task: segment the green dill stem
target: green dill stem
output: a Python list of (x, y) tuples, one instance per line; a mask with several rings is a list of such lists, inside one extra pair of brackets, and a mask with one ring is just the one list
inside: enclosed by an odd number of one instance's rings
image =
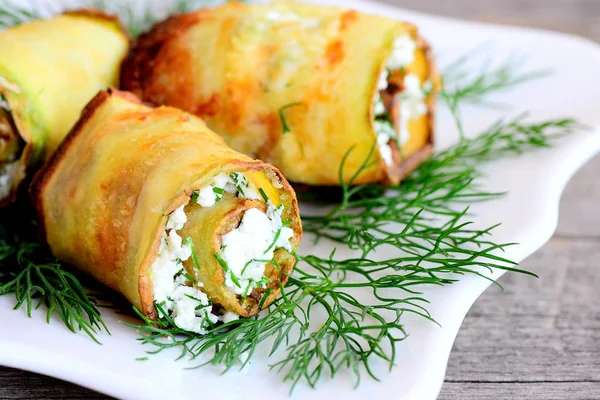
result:
[(271, 288), (268, 288), (263, 295), (258, 305), (259, 310), (261, 310), (262, 309), (265, 302), (269, 296), (271, 294), (272, 290)]
[(25, 306), (27, 314), (30, 318), (33, 311), (43, 305), (47, 306), (46, 319), (49, 324), (53, 314), (57, 315), (71, 332), (83, 331), (98, 344), (97, 334), (102, 331), (109, 332), (94, 301), (88, 295), (77, 278), (48, 256), (41, 245), (34, 243), (16, 243), (11, 241), (2, 229), (0, 240), (0, 295), (14, 294), (16, 298), (15, 310)]
[(286, 110), (292, 107), (301, 106), (304, 104), (300, 102), (295, 102), (293, 103), (287, 104), (281, 107), (278, 112), (280, 120), (282, 127), (282, 134), (286, 134), (292, 131), (286, 121), (286, 119), (284, 113)]
[(276, 244), (281, 234), (282, 228), (279, 228), (276, 233), (271, 244), (269, 246), (263, 253), (263, 254), (267, 254)]
[(489, 62), (485, 63), (481, 73), (473, 76), (466, 72), (469, 61), (476, 55), (476, 51), (460, 57), (446, 68), (442, 77), (443, 89), (440, 93), (440, 97), (447, 105), (458, 131), (461, 140), (466, 139), (460, 113), (460, 105), (468, 103), (479, 105), (486, 105), (484, 100), (491, 94), (507, 91), (524, 83), (551, 75), (549, 70), (538, 70), (530, 72), (520, 72), (523, 63), (518, 60), (509, 59), (498, 67), (490, 69), (486, 66)]
[(268, 203), (269, 199), (265, 192), (264, 192), (263, 188), (258, 188), (259, 192), (265, 203)]
[(189, 246), (191, 251), (191, 255), (194, 265), (195, 268), (199, 271), (200, 271), (201, 266), (200, 266), (196, 251), (195, 246), (191, 237), (186, 237), (186, 241)]
[[(483, 162), (533, 149), (547, 147), (554, 136), (565, 135), (578, 127), (572, 118), (530, 124), (521, 117), (514, 120), (497, 122), (476, 139), (464, 139), (454, 146), (438, 153), (420, 166), (401, 187), (382, 188), (371, 185), (352, 186), (352, 181), (342, 185), (342, 202), (326, 215), (303, 216), (304, 230), (318, 238), (327, 238), (338, 243), (339, 247), (357, 250), (356, 258), (338, 257), (335, 250), (327, 257), (312, 255), (296, 256), (299, 261), (285, 288), (281, 285), (281, 297), (270, 306), (267, 313), (256, 318), (240, 320), (226, 329), (217, 327), (205, 336), (185, 336), (178, 339), (179, 348), (193, 359), (205, 353), (211, 364), (222, 365), (226, 371), (238, 364), (242, 352), (253, 352), (257, 344), (268, 338), (274, 339), (270, 354), (281, 350), (284, 355), (272, 365), (293, 388), (301, 381), (313, 387), (324, 377), (333, 377), (343, 370), (351, 370), (358, 385), (364, 373), (377, 380), (372, 364), (374, 358), (380, 358), (392, 369), (396, 356), (395, 344), (407, 338), (401, 317), (411, 314), (436, 322), (427, 310), (428, 301), (423, 295), (424, 287), (450, 285), (457, 281), (460, 275), (473, 274), (496, 283), (485, 271), (501, 270), (532, 274), (518, 269), (514, 263), (500, 255), (511, 243), (497, 244), (487, 238), (495, 226), (482, 229), (472, 229), (468, 207), (456, 208), (452, 205), (488, 200), (502, 194), (480, 191), (476, 181), (481, 175), (476, 168)], [(159, 351), (171, 347), (158, 339), (165, 334), (176, 336), (174, 331), (142, 327), (142, 340)], [(395, 258), (372, 258), (373, 252), (383, 246), (394, 248)], [(313, 320), (320, 310), (327, 316), (324, 321)], [(352, 295), (357, 289), (363, 294), (359, 298)], [(368, 157), (361, 168), (365, 168), (371, 163)]]
[(3, 29), (18, 25), (37, 19), (42, 19), (43, 17), (41, 13), (35, 9), (28, 9), (16, 4), (4, 4), (0, 6), (0, 29)]
[(231, 277), (232, 281), (237, 287), (241, 288), (241, 285), (238, 279), (235, 275), (230, 269), (228, 265), (218, 253), (215, 253), (214, 256), (223, 269), (226, 274), (227, 274), (228, 272)]

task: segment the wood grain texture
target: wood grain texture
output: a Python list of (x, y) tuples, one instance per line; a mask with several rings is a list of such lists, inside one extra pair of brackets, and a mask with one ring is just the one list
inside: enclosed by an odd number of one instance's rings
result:
[(600, 25), (597, 20), (600, 15), (600, 1), (594, 0), (458, 0), (445, 1), (441, 0), (381, 0), (382, 2), (396, 5), (410, 9), (441, 15), (487, 22), (543, 28), (581, 35), (596, 40), (600, 40)]
[(462, 383), (446, 382), (444, 392), (440, 395), (439, 400), (470, 400), (468, 399), (485, 400), (521, 399), (534, 400), (561, 400), (565, 399), (574, 400), (587, 400), (598, 399), (598, 383), (576, 382), (554, 383), (551, 384), (522, 382), (510, 384), (486, 383), (479, 382), (469, 383), (471, 382)]
[[(600, 399), (600, 264), (600, 183), (598, 177), (600, 162), (599, 156), (580, 171), (567, 186), (561, 202), (559, 226), (556, 235), (544, 248), (524, 262), (521, 267), (539, 273), (540, 279), (512, 274), (505, 275), (501, 280), (507, 292), (492, 287), (484, 293), (466, 317), (450, 358), (446, 380), (439, 398), (444, 400), (457, 399), (511, 399), (516, 398), (548, 400), (579, 399)], [(600, 0), (387, 0), (386, 2), (417, 10), (443, 15), (490, 22), (532, 26), (579, 34), (600, 41)], [(104, 396), (62, 381), (18, 370), (0, 367), (0, 399), (109, 399)]]

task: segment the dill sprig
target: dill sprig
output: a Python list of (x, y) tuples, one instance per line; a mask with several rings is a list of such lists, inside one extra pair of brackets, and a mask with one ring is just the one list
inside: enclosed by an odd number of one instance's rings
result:
[(537, 79), (551, 75), (551, 70), (536, 70), (523, 72), (524, 60), (512, 56), (496, 67), (490, 67), (490, 59), (485, 60), (476, 75), (472, 73), (472, 62), (477, 58), (479, 51), (487, 46), (480, 46), (480, 48), (463, 55), (445, 67), (442, 77), (443, 87), (439, 95), (449, 109), (461, 138), (465, 136), (460, 113), (460, 106), (467, 104), (486, 106), (492, 106), (488, 99), (489, 95), (504, 92), (522, 84)]
[(122, 20), (131, 35), (135, 37), (146, 31), (153, 25), (169, 16), (194, 11), (203, 8), (212, 7), (232, 0), (225, 0), (221, 1), (215, 0), (174, 0), (165, 2), (162, 7), (153, 7), (147, 3), (132, 1), (117, 3), (105, 0), (92, 0), (90, 6), (118, 15)]
[[(82, 0), (78, 8), (93, 7), (119, 16), (131, 35), (135, 37), (147, 30), (153, 25), (171, 15), (189, 12), (203, 8), (215, 6), (231, 0), (174, 0), (166, 2), (159, 7), (153, 6), (145, 2), (139, 2), (132, 0), (121, 2), (117, 2), (105, 0)], [(13, 2), (8, 1), (0, 5), (0, 29), (18, 25), (37, 19), (42, 19), (67, 10), (67, 4), (56, 4), (51, 10), (48, 3), (36, 2), (35, 6), (27, 8), (15, 1)]]
[[(407, 337), (401, 318), (409, 313), (435, 322), (427, 310), (428, 301), (423, 294), (424, 287), (450, 285), (458, 280), (460, 275), (474, 274), (495, 282), (490, 275), (497, 270), (513, 271), (533, 275), (516, 267), (515, 263), (500, 256), (513, 243), (497, 244), (487, 238), (495, 226), (476, 230), (468, 217), (468, 207), (455, 207), (460, 203), (486, 200), (501, 195), (480, 190), (476, 181), (481, 175), (477, 168), (483, 162), (549, 145), (552, 137), (570, 132), (578, 125), (571, 119), (551, 121), (538, 124), (525, 122), (523, 116), (513, 120), (497, 122), (475, 139), (464, 139), (422, 164), (402, 186), (389, 188), (367, 185), (352, 186), (352, 181), (342, 185), (342, 202), (326, 215), (303, 216), (305, 232), (310, 232), (316, 240), (328, 239), (337, 243), (337, 250), (324, 257), (315, 254), (301, 256), (281, 296), (267, 311), (254, 318), (239, 320), (214, 329), (203, 337), (173, 327), (170, 321), (163, 321), (156, 327), (151, 320), (136, 328), (141, 332), (141, 343), (152, 346), (151, 354), (175, 347), (181, 350), (181, 357), (221, 366), (226, 370), (245, 364), (261, 342), (270, 342), (270, 354), (279, 357), (272, 365), (293, 388), (301, 381), (313, 387), (325, 376), (332, 378), (342, 371), (352, 371), (357, 386), (365, 373), (376, 380), (378, 376), (375, 360), (379, 359), (392, 368), (396, 358), (395, 345)], [(395, 258), (382, 259), (374, 253), (385, 247), (391, 248)], [(367, 158), (360, 170), (370, 165)]]
[(77, 277), (66, 269), (63, 265), (50, 256), (42, 244), (38, 242), (26, 240), (18, 236), (8, 233), (4, 226), (0, 225), (0, 295), (14, 294), (16, 299), (15, 310), (25, 307), (27, 315), (31, 317), (33, 310), (37, 310), (42, 306), (46, 306), (46, 320), (49, 324), (53, 315), (57, 315), (67, 328), (73, 332), (83, 331), (91, 338), (98, 343), (97, 335), (103, 331), (108, 333), (109, 331), (102, 318), (94, 300), (89, 296)]
[(43, 18), (43, 15), (35, 8), (26, 8), (20, 4), (16, 4), (7, 2), (0, 5), (0, 29), (4, 29), (9, 27), (14, 26), (37, 19)]
[(507, 91), (527, 82), (551, 75), (551, 70), (542, 70), (522, 71), (526, 63), (524, 59), (512, 56), (497, 66), (490, 67), (491, 59), (486, 59), (479, 68), (479, 73), (473, 74), (471, 64), (478, 59), (480, 48), (461, 56), (445, 67), (442, 77), (443, 85), (442, 96), (454, 104), (461, 103), (467, 103), (483, 105), (489, 104), (488, 99), (489, 95)]
[[(472, 203), (479, 200), (485, 200), (500, 194), (481, 191), (477, 183), (477, 178), (481, 177), (478, 167), (480, 163), (502, 158), (512, 154), (519, 154), (537, 148), (548, 148), (553, 138), (571, 133), (581, 126), (573, 119), (562, 119), (546, 121), (541, 123), (527, 123), (525, 114), (508, 121), (499, 120), (493, 124), (483, 133), (472, 139), (464, 138), (450, 148), (438, 152), (419, 166), (399, 187), (385, 187), (377, 185), (366, 185), (352, 186), (351, 182), (342, 186), (341, 203), (325, 216), (303, 216), (303, 224), (305, 232), (311, 232), (318, 238), (324, 237), (340, 242), (348, 243), (353, 249), (358, 248), (367, 253), (371, 248), (363, 246), (371, 240), (374, 231), (380, 234), (392, 234), (395, 228), (389, 229), (383, 225), (390, 222), (409, 223), (420, 210), (443, 216), (454, 216), (460, 214), (464, 211), (456, 208), (456, 203)], [(425, 227), (431, 226), (431, 221), (423, 221)], [(381, 195), (384, 191), (388, 195)]]

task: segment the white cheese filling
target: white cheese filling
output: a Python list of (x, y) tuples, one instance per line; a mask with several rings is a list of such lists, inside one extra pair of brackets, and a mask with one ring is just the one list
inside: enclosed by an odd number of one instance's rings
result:
[(20, 87), (17, 85), (8, 81), (5, 77), (1, 76), (0, 77), (0, 86), (17, 94), (21, 93)]
[(225, 283), (229, 290), (237, 294), (246, 295), (252, 292), (257, 287), (264, 287), (269, 281), (264, 277), (265, 265), (273, 259), (275, 250), (281, 248), (291, 251), (290, 239), (295, 235), (291, 228), (283, 225), (281, 217), (283, 206), (276, 208), (269, 200), (266, 214), (258, 209), (249, 209), (244, 215), (239, 227), (222, 236), (221, 258), (227, 266), (226, 281)]
[(203, 207), (211, 207), (223, 197), (223, 193), (238, 194), (242, 197), (254, 200), (259, 200), (262, 198), (254, 187), (246, 178), (242, 173), (233, 173), (228, 175), (224, 173), (221, 173), (214, 178), (212, 183), (197, 191), (197, 196), (193, 196), (196, 202)]
[(17, 170), (19, 166), (19, 162), (17, 160), (16, 162), (8, 163), (0, 166), (0, 200), (7, 198), (10, 194), (15, 183), (14, 180), (17, 174)]
[(403, 34), (396, 38), (393, 45), (393, 51), (391, 57), (386, 61), (386, 70), (398, 70), (406, 67), (414, 62), (414, 56), (416, 48), (417, 48), (416, 43), (409, 34)]
[(408, 127), (410, 120), (418, 118), (426, 114), (427, 112), (427, 106), (425, 102), (426, 95), (417, 76), (413, 74), (407, 74), (404, 79), (404, 91), (398, 95), (400, 98), (399, 104), (400, 110), (400, 144), (403, 144), (407, 142), (409, 138), (409, 132)]
[(392, 150), (390, 143), (391, 139), (402, 145), (408, 141), (410, 133), (408, 129), (409, 121), (424, 115), (427, 111), (425, 100), (426, 95), (417, 76), (413, 74), (407, 74), (404, 79), (404, 91), (399, 94), (400, 132), (398, 133), (389, 119), (376, 119), (385, 116), (386, 110), (380, 92), (387, 88), (390, 71), (401, 70), (414, 62), (414, 55), (416, 48), (416, 43), (407, 33), (395, 38), (392, 55), (386, 62), (385, 68), (379, 78), (378, 89), (374, 103), (375, 124), (374, 124), (379, 152), (386, 165), (393, 165)]
[(11, 109), (10, 105), (2, 95), (0, 95), (0, 108), (10, 112), (11, 110)]
[[(210, 327), (219, 321), (226, 323), (238, 319), (239, 315), (229, 311), (220, 316), (212, 314), (212, 303), (204, 293), (192, 285), (203, 286), (202, 282), (192, 282), (193, 278), (187, 275), (183, 263), (192, 257), (191, 243), (183, 240), (177, 232), (188, 222), (184, 204), (170, 214), (157, 256), (152, 265), (154, 300), (172, 318), (178, 328), (204, 335)], [(222, 236), (221, 258), (226, 266), (226, 286), (236, 294), (247, 295), (256, 287), (264, 287), (268, 282), (264, 274), (265, 265), (272, 260), (276, 249), (284, 248), (291, 252), (290, 238), (295, 234), (292, 229), (285, 226), (281, 218), (283, 207), (275, 208), (269, 200), (266, 214), (256, 208), (246, 211), (238, 228)], [(213, 179), (212, 183), (195, 192), (191, 199), (204, 207), (211, 207), (227, 193), (250, 199), (262, 199), (255, 188), (242, 173), (220, 174)], [(273, 185), (281, 188), (281, 183), (274, 177)]]
[[(306, 18), (299, 15), (291, 11), (287, 10), (270, 10), (266, 12), (265, 16), (265, 20), (272, 24), (276, 23), (295, 22), (299, 22), (302, 29), (306, 29), (315, 28), (320, 25), (320, 20), (317, 18)], [(268, 27), (268, 25), (266, 26), (261, 25), (260, 28), (264, 29)]]
[(212, 313), (212, 304), (204, 293), (191, 286), (192, 282), (186, 276), (183, 262), (189, 260), (192, 252), (190, 244), (183, 241), (176, 231), (183, 227), (187, 220), (183, 205), (172, 213), (167, 224), (166, 230), (163, 236), (157, 257), (152, 265), (154, 300), (162, 307), (163, 311), (171, 315), (177, 327), (194, 333), (204, 334), (210, 326), (218, 321), (219, 317)]

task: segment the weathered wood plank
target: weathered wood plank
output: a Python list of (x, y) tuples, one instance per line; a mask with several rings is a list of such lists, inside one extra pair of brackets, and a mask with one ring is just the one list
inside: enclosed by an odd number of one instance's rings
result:
[(578, 34), (600, 41), (600, 26), (597, 21), (600, 14), (600, 2), (593, 0), (488, 0), (484, 1), (466, 0), (441, 1), (436, 0), (380, 0), (380, 1), (410, 9), (441, 15), (488, 22), (517, 25), (549, 29)]
[(600, 239), (600, 181), (597, 176), (600, 170), (600, 156), (598, 156), (578, 172), (576, 176), (568, 185), (561, 200), (559, 223), (557, 230), (557, 235), (563, 236), (576, 237), (588, 236)]
[(447, 381), (446, 386), (447, 390), (442, 393), (438, 398), (440, 400), (492, 400), (515, 399), (540, 400), (591, 400), (600, 398), (600, 382), (566, 382), (562, 383), (532, 382), (508, 384), (472, 382), (465, 382), (456, 383)]
[[(600, 268), (595, 261), (600, 255), (600, 244), (594, 240), (577, 241), (554, 239), (544, 249), (523, 263), (522, 267), (540, 275), (540, 279), (509, 273), (501, 281), (506, 288), (505, 293), (492, 288), (482, 295), (467, 317), (460, 331), (451, 355), (446, 380), (453, 382), (536, 382), (587, 381), (600, 382), (600, 295), (593, 289), (600, 286)], [(457, 386), (444, 386), (443, 393), (450, 391)]]
[(30, 400), (34, 399), (63, 400), (108, 400), (110, 398), (90, 390), (59, 380), (44, 376), (10, 368), (0, 367), (0, 400), (9, 399), (17, 399)]

